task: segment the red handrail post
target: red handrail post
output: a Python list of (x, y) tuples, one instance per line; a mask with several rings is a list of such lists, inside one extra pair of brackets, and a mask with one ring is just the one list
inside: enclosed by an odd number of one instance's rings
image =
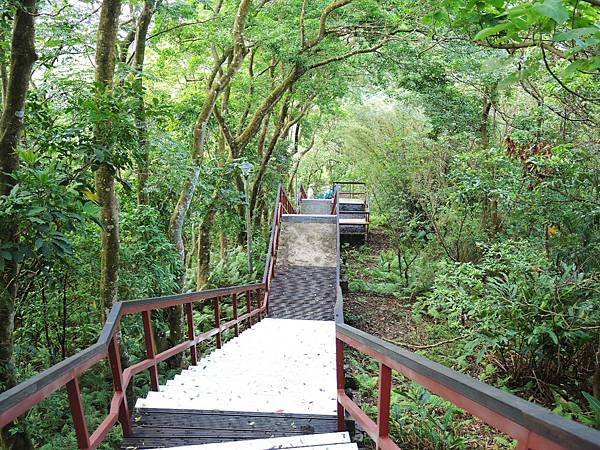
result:
[(265, 304), (265, 317), (268, 316), (269, 310), (269, 294), (268, 289), (265, 289), (263, 295), (264, 300)]
[(391, 368), (380, 362), (379, 386), (378, 413), (377, 425), (378, 427), (378, 435), (377, 450), (381, 448), (380, 442), (389, 437), (390, 427), (390, 412), (391, 390), (392, 379), (391, 374)]
[(86, 420), (81, 397), (81, 391), (78, 379), (74, 378), (66, 384), (68, 399), (76, 433), (76, 436), (79, 449), (83, 449), (85, 450), (90, 448), (90, 443)]
[[(345, 388), (344, 356), (344, 344), (341, 340), (336, 338), (336, 372), (337, 388), (338, 392), (344, 392)], [(342, 405), (338, 399), (337, 408), (337, 427), (338, 431), (345, 431), (345, 411)]]
[[(148, 359), (155, 359), (155, 349), (154, 336), (151, 318), (151, 311), (143, 311), (142, 313), (144, 329), (145, 341), (146, 347), (146, 351)], [(159, 390), (159, 385), (158, 372), (156, 362), (149, 368), (151, 383), (151, 388), (154, 392)]]
[(266, 308), (262, 311), (260, 315), (261, 319), (265, 318), (267, 314), (267, 305), (265, 301), (265, 298), (264, 293), (262, 289), (258, 289), (257, 291), (258, 295), (258, 300), (257, 300), (259, 308), (263, 309), (263, 305)]
[(221, 297), (217, 297), (213, 299), (215, 327), (219, 330), (216, 335), (216, 344), (218, 350), (222, 347), (222, 333), (220, 329), (221, 323), (220, 324), (221, 319), (220, 302)]
[(247, 292), (246, 290), (247, 309), (248, 319), (248, 326), (251, 327), (252, 325), (252, 319), (250, 315), (252, 311), (252, 291), (248, 290)]
[[(188, 333), (188, 341), (195, 341), (195, 330), (193, 314), (193, 309), (192, 302), (190, 302), (185, 305), (187, 319)], [(195, 343), (190, 347), (191, 361), (191, 365), (197, 365), (197, 347)]]
[(235, 292), (232, 296), (233, 316), (235, 320), (234, 330), (236, 338), (238, 335), (239, 337), (239, 327), (238, 316), (239, 318), (238, 309), (238, 302), (237, 295)]
[(256, 299), (256, 306), (258, 311), (259, 309), (258, 318), (259, 321), (263, 319), (264, 317), (264, 315), (261, 309), (262, 307), (261, 295), (261, 291), (260, 289), (256, 289), (255, 293)]
[(119, 407), (119, 421), (121, 424), (124, 436), (127, 437), (132, 434), (132, 426), (131, 428), (129, 409), (127, 404), (126, 391), (125, 393), (126, 387), (123, 381), (123, 372), (122, 368), (118, 337), (121, 333), (116, 333), (111, 340), (108, 347), (108, 353), (113, 377), (113, 381), (115, 392), (119, 393), (119, 391), (122, 395)]

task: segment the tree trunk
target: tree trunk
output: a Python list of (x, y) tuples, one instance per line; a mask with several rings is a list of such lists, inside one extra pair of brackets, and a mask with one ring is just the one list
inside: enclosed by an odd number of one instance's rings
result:
[(211, 234), (214, 222), (216, 210), (211, 204), (204, 218), (198, 234), (197, 256), (196, 288), (198, 290), (204, 289), (209, 279), (210, 271), (211, 249), (212, 240), (211, 239)]
[[(22, 0), (17, 3), (17, 8), (15, 12), (11, 48), (10, 67), (7, 79), (3, 79), (3, 109), (0, 121), (0, 195), (8, 195), (14, 187), (14, 180), (13, 176), (19, 166), (17, 149), (23, 127), (25, 103), (31, 77), (33, 65), (37, 57), (35, 51), (35, 32), (36, 0)], [(0, 389), (3, 391), (16, 385), (16, 374), (14, 360), (14, 309), (18, 286), (16, 277), (18, 266), (14, 259), (4, 261), (4, 268), (0, 274)], [(27, 450), (34, 448), (27, 432), (11, 430), (11, 424), (1, 429), (0, 438), (3, 449), (18, 450)], [(5, 244), (16, 243), (18, 239), (17, 228), (13, 220), (0, 225), (0, 242)]]
[(315, 134), (313, 134), (310, 142), (307, 148), (300, 152), (299, 156), (295, 163), (291, 174), (288, 188), (288, 192), (292, 192), (291, 191), (294, 185), (294, 181), (297, 175), (302, 158), (312, 149), (315, 143)]
[(1, 86), (0, 93), (2, 102), (0, 104), (3, 109), (4, 102), (6, 98), (8, 85), (7, 59), (3, 46), (5, 45), (5, 34), (4, 30), (0, 29), (0, 82)]
[(270, 161), (277, 144), (282, 135), (282, 125), (275, 132), (273, 137), (262, 160), (254, 182), (250, 198), (250, 206), (251, 216), (254, 217), (254, 211), (256, 207), (262, 184), (265, 175)]
[[(102, 319), (105, 320), (107, 312), (117, 300), (118, 294), (119, 244), (119, 204), (115, 189), (115, 177), (114, 168), (107, 162), (101, 162), (95, 172), (95, 178), (96, 192), (101, 208), (100, 220), (102, 225), (101, 240), (101, 259), (100, 294), (102, 305)], [(103, 101), (102, 97), (111, 95), (114, 78), (118, 24), (121, 7), (121, 0), (103, 0), (97, 37), (96, 58), (96, 82), (98, 86), (98, 97)], [(111, 123), (107, 121), (97, 125), (96, 132), (96, 143), (109, 149), (110, 144), (107, 139), (111, 132)]]
[(489, 115), (492, 105), (492, 100), (490, 96), (491, 92), (491, 89), (484, 89), (483, 104), (481, 120), (480, 131), (481, 147), (486, 149), (489, 145)]
[(227, 257), (228, 245), (228, 239), (227, 234), (222, 229), (220, 232), (220, 257), (221, 261), (225, 261), (226, 257)]
[(149, 28), (154, 12), (155, 0), (145, 0), (143, 10), (139, 18), (138, 23), (135, 40), (134, 69), (136, 72), (136, 83), (135, 90), (138, 97), (138, 105), (136, 109), (136, 125), (138, 133), (138, 149), (139, 155), (137, 165), (137, 200), (139, 205), (148, 204), (149, 198), (147, 190), (147, 182), (149, 174), (149, 157), (147, 137), (147, 122), (144, 99), (143, 72), (143, 68), (145, 57), (146, 41)]
[[(191, 172), (183, 185), (176, 205), (170, 219), (169, 226), (169, 238), (177, 250), (180, 258), (182, 270), (177, 281), (181, 291), (183, 289), (185, 280), (185, 248), (183, 240), (183, 225), (199, 180), (201, 166), (204, 154), (208, 123), (213, 113), (218, 97), (227, 87), (242, 64), (246, 51), (243, 35), (252, 0), (241, 0), (237, 12), (233, 28), (233, 47), (230, 63), (226, 72), (217, 77), (218, 72), (227, 58), (217, 59), (207, 86), (207, 93), (201, 110), (194, 126), (194, 134)], [(183, 319), (183, 311), (181, 307), (173, 307), (169, 314), (170, 342), (172, 346), (176, 339), (180, 340), (183, 333), (182, 323)]]
[(219, 96), (229, 84), (231, 80), (242, 64), (245, 53), (245, 45), (243, 39), (243, 32), (249, 11), (251, 0), (242, 0), (239, 5), (234, 26), (234, 45), (233, 56), (227, 71), (216, 79), (216, 74), (224, 62), (225, 58), (217, 61), (207, 88), (207, 93), (201, 110), (196, 121), (194, 129), (194, 141), (192, 159), (192, 169), (181, 190), (180, 195), (170, 220), (169, 229), (169, 234), (172, 242), (176, 247), (183, 263), (185, 259), (185, 249), (183, 243), (183, 225), (198, 183), (200, 168), (203, 159), (208, 123), (214, 111), (216, 102)]
[[(484, 192), (482, 203), (482, 226), (489, 236), (494, 239), (500, 230), (501, 224), (501, 219), (498, 212), (498, 200), (487, 192)], [(480, 144), (482, 149), (488, 149), (490, 141), (490, 128), (489, 124), (490, 112), (493, 105), (493, 101), (497, 91), (497, 82), (484, 89), (483, 104), (480, 128)]]

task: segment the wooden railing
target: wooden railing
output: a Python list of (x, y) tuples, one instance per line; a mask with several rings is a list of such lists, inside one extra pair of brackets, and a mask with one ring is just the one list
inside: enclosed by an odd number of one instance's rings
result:
[(364, 182), (350, 181), (334, 181), (332, 185), (340, 187), (340, 198), (362, 198), (366, 200), (368, 196), (368, 193), (366, 185)]
[[(340, 198), (345, 198), (361, 200), (364, 204), (364, 211), (355, 211), (351, 210), (338, 212), (342, 215), (342, 219), (346, 216), (351, 219), (356, 218), (364, 219), (365, 229), (365, 237), (368, 237), (370, 222), (370, 210), (368, 190), (366, 184), (362, 182), (346, 181), (336, 181), (333, 188), (339, 190), (339, 194), (338, 203)], [(360, 190), (355, 192), (355, 186), (359, 186)]]
[[(390, 408), (393, 370), (418, 383), (433, 393), (447, 400), (516, 440), (518, 450), (600, 450), (600, 432), (559, 416), (548, 410), (436, 363), (342, 323), (336, 323), (336, 355), (338, 402), (338, 430), (343, 431), (345, 427), (345, 410), (352, 416), (376, 443), (378, 450), (400, 450), (390, 436)], [(345, 344), (377, 360), (380, 365), (377, 421), (372, 420), (345, 392), (344, 357)]]
[(336, 323), (344, 323), (343, 301), (343, 297), (340, 283), (341, 273), (340, 274), (342, 261), (340, 247), (340, 219), (339, 196), (339, 188), (334, 185), (334, 197), (333, 201), (332, 212), (336, 217), (336, 282), (335, 286), (336, 292), (336, 301), (334, 307), (334, 319)]
[(303, 185), (301, 185), (299, 191), (299, 198), (300, 200), (305, 199), (307, 198), (307, 194), (305, 190)]
[(280, 185), (278, 189), (278, 204), (281, 204), (282, 213), (287, 214), (298, 214), (288, 197), (282, 185)]
[[(114, 303), (98, 340), (95, 344), (22, 383), (0, 394), (0, 428), (7, 425), (62, 387), (66, 388), (79, 449), (96, 449), (118, 421), (122, 425), (124, 437), (131, 434), (130, 414), (126, 397), (126, 391), (134, 376), (145, 370), (150, 370), (151, 390), (158, 391), (158, 364), (189, 349), (191, 365), (198, 364), (197, 344), (215, 336), (217, 349), (222, 346), (222, 332), (233, 328), (235, 335), (239, 334), (241, 324), (245, 321), (250, 326), (253, 319), (260, 320), (268, 311), (269, 290), (275, 266), (282, 213), (291, 214), (296, 213), (281, 185), (278, 192), (267, 259), (262, 283), (251, 284), (163, 297)], [(87, 425), (78, 377), (104, 359), (108, 359), (112, 371), (114, 391), (108, 414), (96, 430), (90, 434)], [(185, 310), (187, 325), (187, 339), (171, 348), (156, 354), (151, 311), (182, 305)], [(120, 347), (120, 328), (122, 319), (127, 315), (142, 314), (147, 358), (129, 367), (122, 369)], [(212, 302), (214, 309), (214, 329), (196, 335), (193, 313), (195, 304)], [(222, 323), (221, 304), (225, 298), (229, 298), (233, 306), (233, 319)], [(244, 314), (239, 314), (240, 300), (246, 302)]]
[(263, 276), (263, 283), (266, 288), (266, 304), (268, 309), (268, 302), (271, 280), (275, 274), (275, 270), (281, 225), (282, 214), (296, 214), (297, 212), (293, 207), (282, 185), (280, 185), (278, 189), (276, 205), (274, 207), (271, 232), (271, 236), (267, 254), (265, 268)]
[(339, 213), (339, 206), (338, 208), (339, 202), (339, 190), (335, 188), (332, 202), (331, 215), (338, 215)]

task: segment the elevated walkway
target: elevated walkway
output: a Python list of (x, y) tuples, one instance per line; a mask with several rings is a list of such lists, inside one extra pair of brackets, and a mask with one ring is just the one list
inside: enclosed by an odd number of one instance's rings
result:
[[(333, 200), (305, 200), (300, 203), (299, 214), (280, 214), (276, 258), (269, 291), (268, 317), (257, 323), (201, 360), (200, 364), (190, 367), (136, 403), (137, 420), (132, 421), (133, 434), (124, 440), (122, 448), (165, 448), (186, 445), (198, 445), (192, 448), (259, 448), (263, 445), (270, 449), (277, 445), (294, 445), (312, 448), (343, 450), (357, 448), (346, 437), (333, 439), (308, 436), (307, 433), (332, 433), (337, 431), (337, 399), (334, 313), (339, 265), (337, 215), (331, 215)], [(208, 418), (228, 424), (224, 429), (218, 429), (214, 421), (212, 431), (206, 428)], [(269, 439), (242, 443), (236, 442), (260, 437)], [(285, 442), (282, 437), (301, 436)], [(184, 419), (183, 423), (172, 423), (178, 417)], [(217, 442), (228, 442), (216, 447)]]
[(343, 242), (360, 243), (365, 243), (368, 237), (370, 221), (370, 209), (368, 192), (365, 183), (359, 182), (341, 181), (337, 181), (333, 183), (339, 193), (340, 234)]
[[(333, 200), (300, 201), (298, 213), (280, 186), (274, 211), (271, 238), (262, 282), (170, 296), (115, 303), (96, 343), (0, 395), (0, 426), (6, 426), (60, 388), (65, 386), (79, 449), (92, 450), (100, 446), (118, 422), (125, 436), (121, 449), (236, 450), (263, 450), (281, 448), (312, 450), (349, 450), (358, 448), (344, 431), (348, 416), (355, 420), (381, 450), (400, 450), (390, 435), (392, 396), (392, 372), (399, 373), (516, 440), (518, 450), (600, 450), (600, 432), (568, 420), (545, 409), (344, 324), (340, 276), (340, 242), (350, 229), (342, 226), (364, 226), (359, 236), (367, 237), (369, 212), (366, 192), (351, 189), (346, 198), (338, 188)], [(379, 374), (376, 421), (362, 410), (345, 390), (345, 348), (351, 348), (379, 363)], [(109, 412), (97, 428), (89, 433), (79, 382), (80, 376), (106, 358), (111, 366), (114, 386)], [(175, 306), (184, 307), (187, 334), (181, 342), (157, 354), (151, 312)], [(125, 369), (121, 363), (121, 322), (125, 316), (142, 317), (146, 357)], [(149, 371), (151, 391), (130, 414), (127, 399), (127, 388), (137, 374)], [(171, 357), (189, 351), (189, 368), (160, 386), (157, 366)], [(199, 332), (195, 311), (210, 303), (214, 312), (213, 328)], [(200, 357), (197, 346), (202, 343), (214, 345), (214, 352)], [(359, 220), (367, 222), (359, 225), (348, 220)]]
[[(338, 269), (336, 216), (301, 214), (299, 215), (282, 215), (282, 221), (277, 266), (271, 285), (269, 317), (288, 319), (333, 320), (336, 297), (336, 278)], [(307, 211), (302, 202), (300, 211)], [(327, 202), (331, 211), (331, 201), (320, 201)]]

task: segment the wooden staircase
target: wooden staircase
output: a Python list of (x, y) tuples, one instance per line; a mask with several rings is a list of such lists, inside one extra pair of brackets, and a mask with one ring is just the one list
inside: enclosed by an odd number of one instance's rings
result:
[(365, 184), (361, 182), (336, 181), (334, 185), (339, 194), (340, 235), (343, 242), (356, 243), (365, 243), (368, 237), (370, 221), (370, 210), (368, 192)]
[[(543, 408), (344, 324), (340, 268), (340, 240), (346, 235), (340, 227), (357, 225), (343, 220), (343, 212), (364, 217), (360, 236), (367, 237), (369, 212), (366, 191), (350, 189), (350, 194), (343, 198), (344, 189), (336, 189), (334, 199), (317, 202), (300, 202), (300, 215), (280, 185), (262, 283), (115, 303), (96, 343), (39, 374), (0, 394), (0, 428), (10, 423), (65, 386), (79, 449), (94, 450), (100, 446), (118, 422), (124, 433), (123, 449), (232, 450), (263, 450), (281, 448), (348, 450), (357, 448), (344, 432), (348, 416), (383, 450), (400, 450), (390, 433), (393, 372), (406, 377), (514, 439), (519, 450), (600, 450), (600, 432), (559, 416)], [(379, 362), (379, 375), (376, 422), (345, 391), (345, 352), (348, 347)], [(109, 360), (114, 383), (110, 407), (104, 420), (90, 433), (79, 382), (81, 375), (103, 360)], [(182, 342), (156, 353), (151, 312), (177, 306), (184, 308), (188, 330)], [(125, 316), (142, 317), (146, 356), (125, 369), (121, 364), (121, 322)], [(161, 387), (158, 382), (158, 364), (182, 352), (189, 352), (190, 367)], [(136, 375), (149, 370), (151, 391), (130, 414), (126, 390)], [(194, 311), (205, 304), (213, 304), (214, 322), (211, 330), (198, 331)], [(198, 345), (211, 340), (217, 348), (212, 354), (199, 356)], [(365, 194), (360, 203), (356, 197)]]
[(270, 286), (268, 318), (257, 323), (169, 381), (137, 402), (132, 421), (132, 434), (123, 441), (122, 449), (173, 448), (255, 449), (290, 448), (346, 450), (358, 448), (351, 444), (347, 433), (337, 433), (337, 401), (334, 315), (339, 258), (337, 217), (332, 214), (332, 200), (311, 202), (301, 205), (302, 214), (281, 214), (276, 266)]

